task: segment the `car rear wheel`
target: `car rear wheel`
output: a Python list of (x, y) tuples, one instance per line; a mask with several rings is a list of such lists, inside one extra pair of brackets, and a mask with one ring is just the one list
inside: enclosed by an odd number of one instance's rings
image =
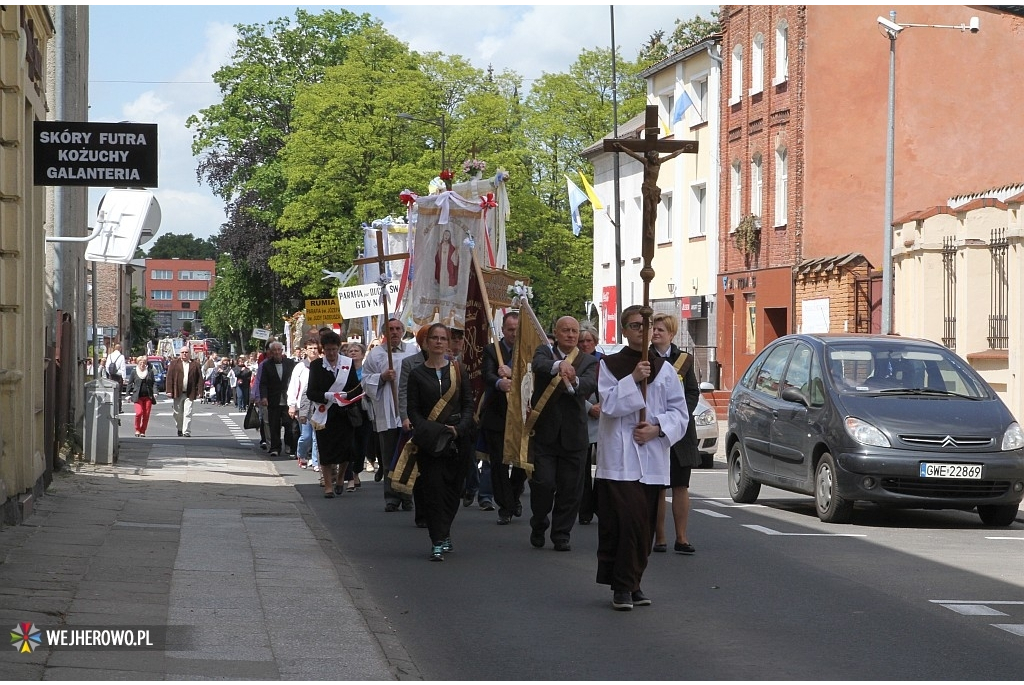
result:
[(824, 453), (819, 461), (815, 477), (815, 503), (818, 516), (821, 521), (831, 523), (847, 523), (852, 519), (853, 502), (838, 495), (837, 490), (837, 471), (834, 459), (830, 453)]
[(1019, 510), (1017, 505), (979, 505), (977, 508), (978, 513), (984, 525), (1004, 527), (1010, 525), (1014, 522)]
[(744, 454), (738, 441), (730, 451), (728, 463), (728, 477), (729, 491), (733, 500), (738, 503), (752, 503), (756, 501), (760, 490), (760, 483), (751, 479), (747, 472)]

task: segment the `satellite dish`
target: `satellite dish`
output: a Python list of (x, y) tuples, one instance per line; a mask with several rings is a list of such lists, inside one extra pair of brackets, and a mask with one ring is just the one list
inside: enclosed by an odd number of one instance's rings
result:
[(137, 248), (152, 239), (158, 231), (162, 217), (159, 205), (151, 191), (132, 189), (112, 189), (103, 196), (97, 212), (97, 223), (100, 230), (99, 234), (88, 242), (85, 257), (89, 261), (125, 264), (133, 259)]

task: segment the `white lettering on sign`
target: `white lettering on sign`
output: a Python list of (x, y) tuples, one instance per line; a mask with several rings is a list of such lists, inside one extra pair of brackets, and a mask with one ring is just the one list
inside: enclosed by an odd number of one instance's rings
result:
[(90, 180), (104, 180), (115, 181), (132, 180), (139, 181), (141, 177), (138, 170), (134, 168), (89, 167), (85, 168), (71, 167), (47, 167), (46, 176), (51, 179)]

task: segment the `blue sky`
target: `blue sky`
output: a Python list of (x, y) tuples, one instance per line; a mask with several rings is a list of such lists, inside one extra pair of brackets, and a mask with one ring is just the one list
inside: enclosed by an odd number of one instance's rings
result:
[[(162, 209), (161, 233), (191, 234), (204, 238), (215, 235), (224, 219), (223, 203), (195, 179), (195, 160), (191, 154), (191, 132), (183, 125), (187, 117), (220, 100), (211, 75), (232, 57), (235, 24), (263, 24), (282, 16), (294, 17), (295, 5), (90, 5), (90, 120), (156, 123), (160, 126), (160, 187), (153, 190)], [(370, 13), (381, 20), (387, 30), (415, 50), (461, 54), (479, 68), (512, 69), (524, 77), (526, 87), (544, 72), (564, 72), (582, 49), (605, 47), (610, 43), (610, 5), (448, 5), (340, 6), (356, 13)], [(716, 6), (665, 5), (619, 5), (615, 7), (615, 37), (624, 57), (631, 60), (651, 34), (661, 29), (670, 35), (676, 19), (687, 19), (697, 14), (707, 17)], [(104, 189), (90, 190), (90, 217), (94, 216)], [(316, 13), (329, 6), (300, 6)]]

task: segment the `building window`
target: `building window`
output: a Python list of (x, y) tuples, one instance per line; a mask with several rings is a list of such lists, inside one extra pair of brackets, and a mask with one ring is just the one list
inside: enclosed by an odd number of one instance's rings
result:
[(695, 95), (694, 103), (699, 110), (700, 123), (707, 122), (708, 106), (708, 80), (705, 76), (704, 78), (697, 80), (691, 82)]
[(707, 202), (706, 198), (707, 192), (705, 183), (691, 185), (690, 219), (689, 224), (690, 228), (689, 233), (690, 238), (707, 236)]
[(750, 213), (760, 219), (762, 212), (763, 175), (762, 166), (762, 158), (760, 154), (755, 154), (752, 160), (751, 167)]
[(731, 167), (730, 200), (730, 231), (734, 231), (740, 222), (741, 216), (741, 172), (740, 161), (735, 161)]
[(656, 220), (657, 222), (657, 242), (662, 243), (667, 243), (673, 241), (673, 233), (672, 229), (673, 217), (673, 205), (671, 193), (663, 193)]
[(788, 155), (785, 147), (781, 147), (776, 150), (775, 191), (775, 207), (774, 226), (779, 227), (787, 225), (788, 219)]
[(186, 320), (193, 321), (196, 319), (196, 311), (189, 311), (187, 312), (179, 312), (178, 319), (184, 321)]
[(190, 291), (182, 290), (178, 292), (178, 299), (184, 301), (201, 301), (207, 299), (208, 291)]
[(990, 308), (988, 340), (989, 348), (995, 350), (1008, 350), (1008, 297), (1009, 293), (1007, 263), (1008, 244), (1005, 227), (992, 230), (989, 248), (991, 257), (991, 269)]
[(757, 318), (756, 299), (754, 293), (746, 293), (744, 296), (744, 301), (746, 312), (746, 336), (745, 340), (746, 344), (745, 349), (746, 353), (751, 355), (756, 352), (756, 328)]
[(154, 270), (150, 272), (150, 280), (173, 280), (173, 270)]
[(173, 300), (173, 294), (171, 290), (152, 290), (151, 293), (151, 299), (156, 300)]
[(748, 95), (753, 96), (763, 91), (764, 69), (764, 36), (759, 32), (754, 38), (752, 46), (751, 63), (751, 87)]
[(773, 81), (773, 85), (779, 85), (787, 81), (788, 77), (788, 24), (785, 20), (781, 20), (776, 28), (775, 55), (775, 75)]
[(663, 132), (667, 128), (670, 134), (673, 124), (671, 119), (675, 101), (674, 94), (672, 91), (664, 94), (659, 97), (659, 117), (662, 121)]
[(943, 237), (943, 245), (942, 252), (944, 272), (944, 295), (943, 300), (944, 310), (943, 343), (947, 348), (955, 350), (956, 342), (956, 257), (957, 251), (955, 238), (951, 236)]
[(207, 281), (211, 280), (211, 272), (203, 270), (183, 270), (179, 272), (179, 280), (196, 280)]
[(732, 55), (732, 71), (731, 94), (728, 105), (733, 105), (737, 104), (742, 100), (743, 80), (743, 45), (737, 45), (734, 49)]

